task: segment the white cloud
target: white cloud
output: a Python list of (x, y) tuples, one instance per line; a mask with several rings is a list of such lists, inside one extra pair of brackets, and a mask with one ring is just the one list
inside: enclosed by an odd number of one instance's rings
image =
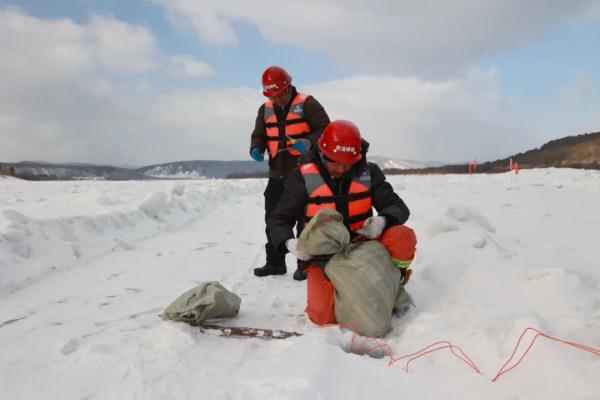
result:
[(212, 67), (187, 55), (166, 56), (161, 53), (152, 33), (145, 28), (128, 24), (109, 16), (93, 15), (87, 24), (79, 25), (68, 19), (54, 20), (44, 20), (26, 15), (17, 10), (0, 8), (0, 54), (9, 55), (0, 60), (1, 83), (11, 83), (9, 77), (21, 77), (23, 85), (57, 84), (64, 79), (77, 79), (82, 76), (97, 73), (122, 74), (136, 74), (157, 71), (164, 67), (170, 74), (174, 69), (182, 76), (201, 77), (214, 73)]
[(227, 15), (221, 13), (215, 7), (219, 2), (210, 0), (197, 2), (182, 0), (152, 0), (158, 4), (164, 4), (173, 23), (178, 26), (183, 25), (188, 26), (197, 32), (201, 40), (206, 44), (219, 46), (228, 45), (238, 45), (238, 40), (235, 31), (231, 25), (232, 21)]
[[(11, 154), (20, 154), (19, 158), (59, 161), (81, 161), (139, 165), (183, 159), (247, 159), (249, 140), (258, 108), (264, 100), (258, 89), (242, 88), (190, 90), (159, 92), (142, 81), (121, 86), (98, 79), (93, 81), (73, 83), (58, 93), (35, 93), (39, 101), (27, 97), (17, 106), (10, 123), (11, 130), (1, 127), (5, 145), (0, 148), (0, 160), (15, 160)], [(462, 78), (440, 82), (425, 81), (415, 78), (400, 78), (389, 75), (372, 75), (325, 83), (300, 89), (314, 95), (325, 107), (333, 119), (346, 118), (357, 123), (366, 138), (372, 143), (371, 154), (409, 159), (432, 160), (461, 160), (494, 157), (512, 141), (500, 134), (505, 131), (519, 133), (504, 121), (517, 123), (515, 115), (508, 115), (497, 93), (494, 73), (474, 71)]]
[(48, 21), (43, 21), (20, 13), (16, 11), (0, 9), (0, 53), (3, 57), (0, 61), (0, 78), (2, 83), (12, 80), (22, 79), (23, 83), (34, 85), (43, 82), (54, 80), (60, 80), (67, 76), (79, 75), (90, 71), (93, 67), (93, 59), (92, 54), (87, 47), (85, 30), (80, 26), (67, 19)]
[(165, 68), (166, 72), (174, 76), (180, 77), (199, 78), (209, 77), (215, 74), (216, 72), (213, 67), (188, 55), (176, 55), (170, 57), (166, 60), (166, 64)]
[(366, 2), (359, 0), (310, 0), (299, 2), (280, 2), (275, 5), (270, 1), (220, 0), (153, 0), (166, 8), (179, 24), (184, 21), (195, 30), (202, 41), (216, 46), (237, 45), (234, 23), (241, 22), (255, 25), (265, 39), (273, 43), (292, 46), (324, 55), (341, 65), (352, 65), (368, 71), (427, 77), (446, 77), (455, 75), (460, 68), (471, 65), (484, 55), (511, 48), (541, 36), (561, 20), (586, 10), (596, 0), (532, 0), (525, 2), (518, 0), (455, 0), (450, 2), (397, 0)]
[(121, 73), (141, 73), (150, 71), (156, 68), (159, 50), (152, 34), (144, 28), (137, 26), (133, 26), (113, 18), (105, 16), (93, 15), (86, 31), (89, 36), (90, 46), (93, 50), (100, 66), (112, 72)]
[(511, 140), (520, 133), (517, 114), (506, 109), (498, 92), (494, 70), (484, 73), (473, 69), (469, 74), (457, 79), (440, 82), (426, 81), (415, 78), (402, 78), (386, 75), (362, 76), (309, 88), (326, 107), (332, 119), (349, 119), (357, 124), (366, 139), (371, 141), (371, 154), (404, 159), (451, 161), (469, 160), (475, 157), (480, 160), (493, 158), (509, 152)]
[[(55, 161), (76, 161), (138, 165), (185, 159), (247, 159), (250, 134), (253, 128), (257, 109), (264, 100), (258, 88), (226, 88), (174, 90), (157, 88), (144, 74), (134, 74), (154, 68), (165, 68), (167, 72), (199, 77), (213, 73), (210, 67), (186, 55), (163, 56), (149, 33), (142, 28), (130, 26), (109, 17), (93, 17), (89, 24), (80, 25), (68, 20), (45, 21), (8, 10), (0, 11), (0, 52), (11, 55), (0, 60), (0, 161), (18, 161), (24, 159)], [(470, 69), (451, 78), (402, 77), (398, 74), (368, 74), (297, 89), (314, 95), (334, 119), (344, 118), (355, 121), (372, 145), (370, 154), (408, 159), (454, 161), (497, 158), (521, 150), (529, 121), (506, 106), (499, 89), (495, 70)], [(130, 37), (129, 45), (139, 47), (133, 53), (126, 52), (127, 46), (111, 45), (122, 34)], [(127, 73), (127, 80), (117, 79), (106, 71)], [(139, 65), (133, 64), (132, 53), (142, 60)]]
[(33, 84), (55, 80), (67, 79), (100, 70), (115, 73), (136, 73), (149, 71), (155, 68), (160, 55), (152, 34), (143, 28), (129, 25), (110, 17), (94, 15), (88, 25), (79, 25), (67, 19), (45, 21), (23, 14), (15, 10), (0, 9), (0, 53), (6, 55), (0, 63), (0, 72), (4, 75), (26, 77)]
[[(0, 61), (0, 161), (16, 161), (27, 159), (58, 161), (129, 162), (156, 161), (172, 153), (160, 149), (162, 139), (177, 142), (180, 132), (158, 129), (144, 122), (153, 120), (155, 114), (161, 115), (161, 110), (150, 106), (161, 101), (151, 82), (143, 78), (143, 73), (168, 67), (169, 57), (161, 54), (152, 35), (144, 28), (126, 24), (111, 17), (93, 16), (88, 23), (79, 25), (68, 19), (44, 20), (25, 15), (20, 10), (0, 8), (0, 53), (5, 55)], [(198, 77), (212, 72), (210, 67), (190, 57), (178, 55), (171, 60), (182, 74)], [(119, 74), (127, 74), (124, 81)]]

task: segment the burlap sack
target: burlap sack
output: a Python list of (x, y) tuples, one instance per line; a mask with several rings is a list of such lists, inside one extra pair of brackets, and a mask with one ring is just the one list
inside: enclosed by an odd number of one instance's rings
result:
[(209, 319), (229, 317), (233, 317), (237, 315), (239, 311), (241, 302), (241, 298), (234, 293), (230, 292), (218, 282), (204, 282), (198, 286), (184, 293), (166, 308), (162, 315), (163, 318), (169, 320), (199, 323)]
[(336, 210), (324, 209), (314, 216), (299, 237), (298, 247), (311, 254), (334, 254), (325, 267), (325, 273), (335, 287), (335, 299), (334, 308), (337, 322), (365, 336), (376, 337), (383, 336), (391, 330), (392, 309), (404, 308), (411, 304), (411, 299), (400, 284), (401, 275), (385, 247), (377, 241), (373, 240), (349, 244), (350, 235), (343, 223), (342, 217)]
[(298, 240), (298, 249), (312, 255), (327, 255), (334, 254), (342, 250), (350, 241), (350, 234), (343, 223), (343, 218), (341, 214), (333, 209), (326, 208), (318, 212), (309, 222), (304, 228)]

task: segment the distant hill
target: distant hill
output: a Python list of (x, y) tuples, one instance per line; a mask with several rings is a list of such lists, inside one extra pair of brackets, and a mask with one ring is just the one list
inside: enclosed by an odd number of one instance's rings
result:
[[(258, 163), (253, 161), (226, 161), (204, 160), (194, 160), (190, 161), (181, 161), (145, 166), (138, 168), (130, 168), (80, 163), (52, 163), (27, 161), (15, 163), (0, 163), (0, 174), (11, 175), (30, 180), (71, 180), (75, 179), (118, 180), (176, 179), (250, 178), (264, 178), (268, 176), (268, 166), (267, 162)], [(391, 167), (398, 168), (420, 168), (432, 165), (432, 163), (392, 159), (383, 157), (369, 157), (369, 161), (379, 164), (381, 168)]]
[(259, 163), (254, 161), (209, 161), (184, 161), (167, 163), (142, 167), (137, 171), (147, 178), (174, 179), (190, 179), (213, 178), (250, 177), (266, 177), (268, 172), (268, 166), (266, 162)]
[[(512, 156), (513, 161), (517, 161), (522, 168), (549, 167), (567, 167), (596, 169), (600, 169), (600, 132), (566, 137), (548, 142), (539, 148)], [(507, 158), (488, 163), (492, 166), (507, 165), (509, 158)]]
[[(139, 168), (130, 168), (80, 163), (52, 163), (27, 161), (15, 163), (0, 163), (0, 174), (9, 175), (32, 180), (61, 180), (84, 179), (119, 180), (168, 179), (255, 178), (267, 177), (268, 167), (266, 162), (259, 163), (252, 161), (230, 161), (197, 160), (193, 161), (182, 161), (146, 166)], [(482, 163), (477, 166), (477, 173), (507, 172), (510, 158), (522, 169), (533, 168), (558, 167), (600, 169), (600, 131), (550, 141), (538, 148), (494, 161)], [(441, 165), (437, 162), (425, 162), (393, 159), (384, 157), (369, 156), (368, 160), (377, 164), (388, 174), (423, 174), (446, 173), (468, 173), (468, 164)]]
[(25, 179), (34, 180), (60, 180), (83, 179), (122, 180), (127, 180), (140, 179), (141, 175), (135, 169), (131, 169), (102, 165), (98, 165), (78, 163), (52, 163), (40, 162), (25, 161), (16, 163), (0, 163), (0, 170), (9, 171), (11, 175)]
[[(497, 160), (478, 164), (476, 173), (487, 173), (504, 172), (508, 170), (510, 159), (519, 164), (519, 169), (540, 168), (547, 168), (551, 167), (562, 168), (600, 169), (600, 132), (572, 136), (550, 141), (538, 148)], [(449, 173), (468, 173), (468, 164), (457, 164), (425, 168), (408, 169), (392, 168), (384, 170), (387, 174), (426, 174)]]
[(79, 179), (124, 180), (163, 179), (192, 179), (215, 178), (227, 178), (235, 175), (240, 177), (259, 176), (267, 176), (267, 163), (257, 163), (253, 161), (185, 161), (168, 163), (137, 168), (129, 168), (79, 163), (51, 163), (26, 161), (15, 163), (0, 163), (0, 173), (31, 180), (68, 180)]

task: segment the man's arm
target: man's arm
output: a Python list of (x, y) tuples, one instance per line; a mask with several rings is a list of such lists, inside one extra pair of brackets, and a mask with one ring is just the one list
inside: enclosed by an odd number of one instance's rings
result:
[(268, 221), (268, 225), (271, 242), (276, 249), (282, 253), (287, 253), (287, 249), (284, 243), (289, 239), (294, 238), (293, 228), (297, 220), (303, 217), (305, 205), (307, 204), (308, 196), (305, 187), (304, 180), (299, 170), (295, 169), (284, 179), (284, 191), (275, 209), (272, 213)]
[(261, 153), (265, 151), (267, 146), (266, 135), (266, 126), (264, 120), (264, 111), (265, 107), (264, 104), (259, 108), (258, 113), (256, 118), (254, 131), (252, 132), (250, 146), (250, 152), (253, 148), (258, 147), (261, 151)]
[(330, 120), (322, 105), (312, 96), (308, 96), (304, 105), (304, 116), (311, 129), (310, 133), (307, 137), (311, 142), (312, 146), (316, 146), (316, 142), (321, 135), (323, 131), (329, 124)]
[(390, 183), (386, 180), (385, 176), (379, 167), (375, 164), (369, 162), (368, 166), (371, 172), (371, 189), (373, 206), (381, 216), (386, 217), (386, 226), (390, 226), (404, 224), (410, 215), (409, 209), (401, 198), (395, 193), (393, 188)]

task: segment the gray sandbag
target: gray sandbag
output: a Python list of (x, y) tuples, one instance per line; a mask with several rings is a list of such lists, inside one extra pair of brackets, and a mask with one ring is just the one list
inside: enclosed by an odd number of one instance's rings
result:
[(406, 299), (407, 295), (400, 283), (401, 277), (400, 271), (393, 262), (385, 246), (374, 240), (370, 240), (346, 247), (343, 251), (335, 255), (326, 266), (325, 271), (335, 287), (335, 299), (334, 308), (337, 321), (362, 335), (372, 337), (379, 337), (388, 333), (391, 329), (392, 312), (396, 306), (396, 300)]
[(298, 239), (298, 249), (309, 254), (316, 255), (327, 255), (337, 253), (350, 243), (350, 234), (344, 224), (342, 215), (334, 209), (325, 208), (318, 212), (308, 223), (302, 231)]
[(212, 281), (210, 282), (204, 282), (198, 286), (184, 293), (166, 308), (162, 315), (163, 319), (169, 320), (199, 323), (209, 319), (229, 317), (233, 317), (237, 315), (239, 311), (241, 302), (241, 298), (234, 293), (229, 291), (218, 282)]
[(312, 254), (336, 254), (326, 263), (325, 272), (335, 287), (335, 296), (334, 309), (337, 322), (365, 336), (374, 337), (383, 336), (391, 330), (392, 310), (406, 307), (412, 303), (410, 297), (401, 285), (401, 274), (385, 247), (375, 239), (357, 243), (350, 243), (350, 235), (343, 223), (343, 218), (336, 210), (324, 209), (315, 215), (300, 234), (298, 248)]

